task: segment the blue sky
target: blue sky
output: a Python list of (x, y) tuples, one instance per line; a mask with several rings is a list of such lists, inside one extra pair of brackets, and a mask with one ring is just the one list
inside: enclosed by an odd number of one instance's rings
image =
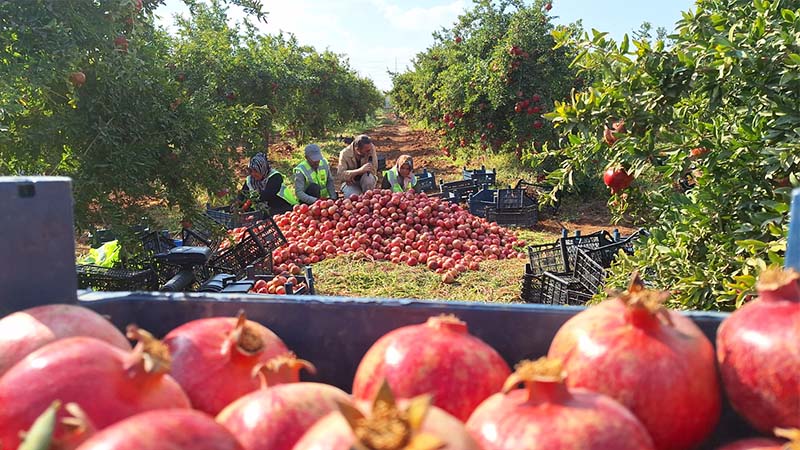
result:
[[(403, 71), (415, 55), (433, 44), (431, 33), (444, 27), (450, 28), (458, 16), (473, 4), (471, 0), (297, 0), (281, 1), (269, 0), (264, 2), (268, 13), (268, 24), (261, 27), (265, 33), (275, 33), (280, 30), (295, 34), (302, 44), (314, 46), (318, 50), (328, 49), (348, 56), (352, 68), (364, 76), (371, 78), (379, 89), (386, 90), (391, 89), (391, 81), (386, 69)], [(584, 28), (588, 30), (592, 28), (608, 32), (616, 39), (636, 29), (645, 21), (651, 22), (655, 28), (661, 26), (671, 32), (682, 12), (694, 7), (694, 0), (668, 0), (660, 2), (647, 2), (640, 0), (553, 0), (551, 15), (556, 16), (555, 23), (569, 23), (582, 18)], [(163, 26), (171, 24), (173, 14), (186, 12), (181, 0), (169, 0), (158, 10)], [(235, 19), (239, 13), (233, 8), (230, 15)]]

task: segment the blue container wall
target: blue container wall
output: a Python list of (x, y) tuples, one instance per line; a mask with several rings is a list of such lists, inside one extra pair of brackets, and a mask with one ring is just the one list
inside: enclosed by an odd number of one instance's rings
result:
[[(300, 357), (315, 364), (319, 374), (304, 379), (333, 384), (349, 392), (358, 363), (371, 345), (384, 334), (401, 326), (422, 323), (429, 317), (441, 314), (454, 314), (468, 324), (471, 333), (491, 345), (512, 365), (523, 359), (537, 358), (546, 354), (552, 339), (559, 327), (583, 308), (517, 304), (513, 305), (366, 299), (306, 296), (294, 297), (230, 295), (93, 293), (81, 296), (81, 304), (109, 316), (120, 329), (130, 323), (135, 323), (161, 337), (173, 328), (193, 319), (216, 316), (236, 316), (239, 310), (244, 310), (249, 318), (271, 328)], [(737, 416), (726, 403), (721, 422), (712, 439), (702, 449), (713, 449), (718, 445), (740, 437), (754, 436), (755, 432)], [(717, 326), (727, 314), (716, 313), (687, 313), (714, 343)]]

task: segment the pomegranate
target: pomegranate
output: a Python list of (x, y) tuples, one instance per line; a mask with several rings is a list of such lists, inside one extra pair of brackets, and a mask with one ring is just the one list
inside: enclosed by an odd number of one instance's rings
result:
[(367, 352), (358, 366), (353, 385), (353, 396), (361, 401), (374, 398), (384, 378), (398, 397), (406, 399), (429, 393), (433, 395), (433, 404), (463, 421), (467, 419), (477, 405), (487, 397), (499, 391), (510, 372), (508, 365), (496, 351), (484, 342), (468, 333), (467, 324), (452, 316), (443, 315), (429, 318), (426, 323), (398, 328), (380, 338)]
[[(569, 448), (589, 450), (653, 449), (653, 443), (645, 428), (630, 411), (609, 397), (579, 388), (568, 388), (564, 381), (561, 360), (542, 358), (536, 361), (522, 361), (506, 382), (502, 393), (492, 395), (477, 408), (466, 424), (467, 428), (478, 440), (484, 450), (565, 449)], [(525, 389), (513, 389), (520, 383), (524, 383)]]
[[(64, 407), (67, 414), (58, 421), (56, 418), (62, 402), (56, 400), (36, 419), (29, 430), (20, 433), (20, 437), (23, 441), (18, 449), (25, 450), (36, 448), (59, 450), (73, 450), (95, 432), (94, 427), (77, 404), (68, 402)], [(57, 432), (59, 436), (56, 440), (53, 437)]]
[(349, 450), (353, 448), (372, 448), (386, 450), (394, 450), (424, 448), (417, 446), (425, 444), (425, 448), (444, 448), (454, 450), (479, 450), (480, 448), (459, 420), (440, 409), (430, 405), (431, 396), (420, 396), (397, 404), (388, 384), (383, 382), (371, 406), (355, 405), (344, 403), (339, 405), (339, 412), (332, 412), (318, 421), (295, 445), (294, 450)]
[[(77, 403), (85, 413), (85, 417), (99, 430), (132, 415), (149, 410), (167, 408), (190, 408), (189, 400), (178, 384), (168, 374), (170, 362), (168, 348), (144, 330), (129, 326), (129, 337), (140, 341), (132, 352), (125, 352), (103, 341), (88, 337), (72, 337), (53, 342), (33, 352), (7, 372), (0, 380), (0, 448), (18, 448), (20, 431), (28, 430), (34, 421), (54, 400)], [(53, 439), (61, 439), (65, 430), (57, 429)], [(65, 412), (59, 412), (59, 420), (64, 417)]]
[(121, 450), (239, 450), (243, 449), (233, 434), (202, 412), (186, 409), (164, 409), (155, 411), (144, 412), (130, 417), (115, 424), (98, 433), (81, 445), (78, 450), (104, 450), (108, 449)]
[(306, 382), (279, 385), (250, 393), (233, 402), (221, 411), (216, 420), (236, 436), (246, 450), (289, 450), (318, 419), (337, 409), (337, 402), (349, 402), (349, 396), (344, 392), (330, 385)]
[(634, 178), (633, 176), (628, 174), (624, 168), (620, 167), (611, 167), (604, 172), (603, 179), (604, 183), (610, 188), (612, 194), (616, 194), (630, 186)]
[(277, 335), (267, 328), (255, 322), (247, 320), (243, 312), (237, 318), (215, 317), (191, 321), (174, 329), (167, 334), (164, 340), (172, 355), (172, 367), (171, 374), (178, 382), (190, 398), (193, 408), (215, 415), (234, 400), (259, 388), (259, 379), (253, 375), (257, 366), (289, 351)]
[(716, 450), (800, 450), (800, 429), (792, 429), (774, 428), (774, 435), (790, 440), (786, 443), (775, 439), (767, 438), (750, 438), (732, 442)]
[(551, 343), (548, 356), (564, 360), (564, 368), (569, 375), (567, 386), (584, 388), (610, 396), (631, 410), (647, 428), (657, 448), (675, 450), (693, 448), (704, 440), (713, 430), (720, 416), (721, 402), (712, 344), (690, 318), (662, 307), (669, 293), (645, 290), (638, 274), (634, 274), (628, 292), (616, 294), (613, 298), (579, 313), (566, 322), (558, 331)]
[(704, 147), (695, 147), (697, 148), (692, 148), (690, 152), (691, 156), (695, 158), (701, 157), (709, 153), (708, 149)]
[(79, 88), (85, 84), (86, 78), (85, 74), (81, 71), (75, 71), (77, 72), (73, 72), (69, 75), (69, 79), (72, 84), (77, 88)]
[(783, 270), (775, 268), (764, 271), (760, 276), (757, 286), (759, 297), (734, 312), (721, 323), (717, 335), (717, 359), (722, 377), (722, 383), (733, 408), (757, 429), (765, 433), (770, 433), (774, 427), (800, 428), (800, 337), (800, 273), (794, 270)]
[(36, 307), (11, 314), (0, 319), (0, 376), (34, 350), (59, 339), (75, 336), (85, 336), (97, 338), (123, 350), (131, 350), (130, 344), (124, 335), (102, 316), (87, 308), (63, 304), (55, 304)]

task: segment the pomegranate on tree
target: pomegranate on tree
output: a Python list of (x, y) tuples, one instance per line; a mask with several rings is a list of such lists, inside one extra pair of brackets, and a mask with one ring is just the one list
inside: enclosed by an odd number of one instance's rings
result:
[(115, 424), (98, 433), (81, 445), (78, 450), (188, 450), (243, 450), (236, 437), (212, 418), (201, 412), (188, 409), (164, 409), (141, 413), (130, 417)]
[[(467, 428), (477, 439), (484, 450), (584, 449), (649, 450), (654, 449), (653, 443), (645, 428), (630, 411), (613, 399), (604, 395), (578, 388), (568, 388), (564, 381), (565, 377), (560, 360), (541, 358), (536, 361), (522, 361), (503, 386), (503, 392), (492, 395), (479, 406), (466, 423)], [(524, 389), (513, 389), (520, 383), (524, 383)]]
[(294, 445), (311, 426), (322, 417), (337, 409), (337, 403), (345, 403), (350, 401), (350, 397), (338, 388), (324, 384), (308, 382), (299, 382), (279, 385), (249, 393), (230, 404), (221, 411), (216, 420), (234, 434), (246, 450), (291, 450)]
[(452, 316), (443, 315), (429, 318), (426, 323), (398, 328), (380, 338), (367, 352), (358, 366), (353, 385), (353, 396), (359, 400), (369, 400), (375, 397), (384, 379), (398, 398), (406, 399), (425, 394), (433, 395), (433, 404), (463, 421), (467, 419), (477, 405), (487, 397), (500, 391), (511, 370), (501, 356), (489, 345), (468, 333), (467, 324)]
[[(128, 336), (139, 341), (133, 351), (126, 352), (103, 341), (88, 337), (73, 337), (55, 341), (33, 352), (9, 370), (0, 380), (0, 448), (15, 449), (19, 443), (19, 433), (29, 429), (36, 418), (56, 399), (64, 403), (77, 403), (85, 413), (85, 417), (98, 431), (125, 418), (143, 411), (167, 408), (190, 408), (189, 400), (177, 382), (169, 376), (170, 358), (167, 347), (144, 330), (129, 326)], [(68, 430), (58, 428), (54, 434), (54, 439), (61, 439)], [(68, 412), (59, 411), (58, 420), (62, 419)]]
[(784, 270), (773, 268), (765, 271), (760, 275), (757, 286), (759, 297), (730, 314), (720, 325), (717, 335), (717, 359), (722, 377), (722, 383), (733, 408), (758, 430), (769, 434), (775, 427), (800, 428), (800, 324), (800, 273), (792, 269)]
[(178, 327), (169, 332), (164, 339), (164, 343), (168, 346), (172, 356), (172, 367), (171, 374), (178, 382), (190, 398), (193, 408), (215, 415), (234, 400), (261, 387), (259, 380), (254, 374), (257, 367), (280, 355), (288, 353), (288, 349), (280, 338), (267, 328), (260, 324), (246, 319), (245, 314), (241, 312), (238, 318), (216, 317), (194, 320)]
[(721, 400), (712, 344), (693, 321), (677, 312), (668, 310), (662, 305), (670, 293), (646, 290), (638, 274), (634, 274), (628, 291), (581, 312), (569, 319), (557, 332), (551, 343), (548, 356), (564, 360), (568, 386), (584, 388), (610, 396), (631, 410), (646, 427), (658, 449), (679, 450), (693, 448), (705, 440), (712, 432), (720, 416)]
[(131, 350), (130, 345), (126, 337), (110, 322), (102, 316), (87, 308), (63, 304), (51, 304), (32, 308), (10, 314), (0, 319), (0, 376), (31, 352), (54, 341), (68, 337), (84, 336), (97, 338), (123, 350)]
[(479, 446), (469, 434), (461, 421), (430, 404), (431, 396), (421, 396), (405, 401), (397, 402), (387, 383), (384, 381), (371, 405), (343, 403), (339, 405), (339, 411), (331, 413), (321, 419), (298, 441), (293, 450), (348, 450), (355, 448), (394, 450), (430, 448), (443, 448), (451, 450), (480, 450)]
[(86, 79), (86, 75), (81, 71), (75, 71), (77, 72), (73, 72), (69, 75), (69, 79), (72, 84), (77, 88), (79, 88), (85, 84)]
[(604, 184), (610, 188), (612, 194), (616, 194), (629, 187), (634, 179), (633, 175), (629, 175), (625, 169), (621, 167), (611, 167), (604, 172), (603, 177)]

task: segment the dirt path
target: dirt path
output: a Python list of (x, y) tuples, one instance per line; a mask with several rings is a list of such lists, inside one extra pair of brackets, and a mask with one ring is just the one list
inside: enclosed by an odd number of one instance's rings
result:
[[(436, 174), (437, 179), (455, 180), (461, 178), (462, 168), (449, 159), (443, 158), (439, 146), (439, 139), (435, 133), (411, 129), (406, 123), (390, 116), (391, 123), (382, 125), (368, 133), (381, 153), (386, 155), (387, 166), (391, 166), (400, 154), (408, 154), (412, 156), (416, 168), (424, 167)], [(556, 216), (543, 218), (533, 227), (535, 230), (558, 234), (565, 228), (571, 233), (579, 229), (583, 235), (604, 229), (609, 230), (616, 228), (624, 235), (632, 233), (636, 229), (623, 225), (611, 225), (611, 216), (603, 200), (576, 204), (568, 200)], [(562, 220), (567, 216), (572, 220)]]

